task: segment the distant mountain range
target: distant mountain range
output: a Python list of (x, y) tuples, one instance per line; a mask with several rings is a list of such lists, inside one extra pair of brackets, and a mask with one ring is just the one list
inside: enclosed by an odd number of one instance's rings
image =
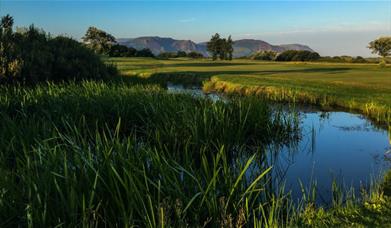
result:
[[(209, 54), (206, 49), (206, 42), (196, 43), (190, 40), (178, 40), (171, 38), (165, 38), (156, 36), (154, 37), (124, 38), (117, 39), (118, 43), (126, 46), (131, 47), (138, 49), (149, 48), (154, 54), (158, 54), (161, 52), (172, 52), (183, 51), (187, 52), (196, 51), (201, 53), (206, 56), (210, 55)], [(313, 51), (310, 47), (300, 44), (294, 44), (272, 45), (266, 42), (261, 40), (249, 39), (242, 39), (234, 41), (234, 57), (239, 57), (246, 56), (250, 55), (259, 51), (271, 50), (277, 52), (282, 52), (286, 50), (304, 50)]]

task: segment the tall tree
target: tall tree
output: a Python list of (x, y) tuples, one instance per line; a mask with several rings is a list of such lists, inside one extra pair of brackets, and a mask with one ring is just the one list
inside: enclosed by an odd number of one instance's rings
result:
[(207, 44), (207, 51), (211, 53), (213, 61), (214, 60), (216, 60), (220, 51), (219, 43), (221, 38), (220, 39), (220, 35), (217, 33), (214, 35), (213, 35), (209, 42)]
[(7, 15), (1, 18), (0, 25), (0, 78), (6, 79), (11, 81), (13, 77), (17, 76), (19, 74), (21, 67), (21, 61), (17, 57), (16, 46), (12, 27), (14, 22), (13, 17), (7, 14)]
[(115, 37), (110, 34), (106, 32), (95, 27), (89, 27), (84, 37), (82, 38), (84, 43), (89, 47), (99, 54), (105, 54), (109, 52), (112, 45), (116, 43)]
[(223, 38), (218, 41), (219, 58), (222, 60), (228, 59), (227, 58), (227, 40), (224, 38)]
[(385, 64), (385, 58), (391, 55), (391, 37), (381, 37), (371, 42), (370, 41), (368, 48), (371, 49), (373, 54), (377, 54), (381, 56), (384, 59), (382, 60)]
[(215, 60), (218, 58), (221, 60), (232, 60), (233, 46), (233, 42), (231, 36), (228, 37), (228, 39), (222, 38), (220, 36), (217, 32), (216, 34), (212, 36), (211, 40), (207, 43), (207, 48), (208, 52), (210, 52), (212, 56), (212, 59)]
[(230, 60), (232, 60), (233, 56), (233, 50), (234, 52), (233, 45), (234, 43), (231, 37), (231, 35), (230, 35), (227, 40), (226, 45), (226, 51), (228, 55), (227, 59)]

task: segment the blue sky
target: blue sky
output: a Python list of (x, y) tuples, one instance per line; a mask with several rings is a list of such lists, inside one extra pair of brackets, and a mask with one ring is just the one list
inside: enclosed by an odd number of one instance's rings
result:
[(37, 26), (53, 34), (64, 34), (79, 39), (90, 25), (100, 28), (119, 38), (146, 36), (154, 36), (171, 37), (179, 39), (190, 39), (198, 42), (208, 40), (213, 33), (218, 32), (225, 36), (231, 34), (234, 39), (252, 38), (264, 40), (273, 44), (294, 43), (300, 43), (308, 45), (323, 55), (358, 55), (369, 56), (370, 52), (366, 47), (369, 41), (381, 35), (391, 35), (391, 0), (385, 1), (259, 1), (147, 1), (72, 0), (48, 0), (44, 1), (0, 0), (0, 16), (8, 13), (14, 16), (16, 26), (27, 26), (33, 23)]

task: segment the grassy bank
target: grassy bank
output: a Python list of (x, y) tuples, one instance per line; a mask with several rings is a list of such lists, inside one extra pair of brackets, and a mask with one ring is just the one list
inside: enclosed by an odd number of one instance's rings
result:
[[(330, 110), (334, 108), (343, 108), (352, 111), (361, 113), (380, 123), (391, 124), (391, 85), (389, 85), (391, 70), (390, 75), (386, 75), (379, 77), (377, 82), (373, 79), (366, 80), (362, 77), (355, 75), (356, 79), (350, 78), (354, 76), (339, 75), (332, 80), (330, 78), (324, 79), (320, 77), (331, 77), (328, 75), (307, 75), (298, 73), (294, 75), (267, 75), (263, 76), (243, 75), (238, 76), (228, 75), (220, 75), (212, 77), (210, 81), (205, 82), (203, 89), (207, 92), (217, 91), (229, 94), (254, 95), (265, 97), (269, 100), (280, 102), (287, 102), (317, 105), (323, 109)], [(368, 77), (372, 77), (371, 72), (366, 72)]]
[(129, 76), (137, 76), (151, 82), (163, 82), (170, 81), (187, 84), (202, 85), (207, 92), (216, 91), (228, 93), (261, 95), (275, 101), (307, 103), (318, 105), (326, 109), (341, 108), (362, 113), (375, 120), (389, 125), (391, 120), (391, 67), (381, 68), (375, 64), (342, 64), (320, 63), (287, 63), (265, 62), (246, 60), (235, 60), (231, 62), (213, 62), (209, 60), (188, 60), (184, 59), (174, 60), (167, 60), (114, 58), (109, 60), (117, 64), (122, 74)]

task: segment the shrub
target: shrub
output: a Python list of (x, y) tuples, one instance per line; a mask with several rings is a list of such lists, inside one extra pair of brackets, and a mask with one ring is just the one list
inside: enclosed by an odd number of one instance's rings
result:
[(111, 66), (106, 66), (96, 54), (82, 44), (70, 38), (60, 36), (53, 38), (48, 35), (42, 30), (38, 29), (31, 25), (28, 29), (21, 29), (17, 32), (13, 32), (12, 28), (7, 30), (7, 37), (1, 36), (0, 42), (1, 46), (13, 47), (4, 50), (1, 54), (9, 58), (0, 58), (7, 64), (1, 64), (0, 71), (5, 73), (0, 75), (0, 82), (12, 83), (17, 82), (33, 84), (43, 81), (62, 81), (92, 79), (106, 79), (116, 73), (116, 69)]
[(296, 54), (298, 52), (293, 50), (287, 50), (289, 51), (285, 51), (281, 53), (276, 57), (276, 61), (292, 61), (292, 60)]
[(150, 49), (146, 48), (143, 49), (138, 51), (137, 50), (136, 55), (138, 57), (155, 57), (155, 56)]
[(355, 57), (349, 56), (343, 55), (345, 56), (332, 56), (334, 57), (329, 56), (325, 56), (320, 58), (319, 61), (323, 62), (348, 63), (373, 63), (377, 61), (377, 59), (365, 58), (364, 58), (360, 56)]
[(288, 50), (281, 53), (276, 57), (276, 61), (312, 61), (317, 60), (321, 57), (320, 56), (318, 53), (304, 50)]
[(204, 57), (203, 54), (200, 53), (195, 51), (191, 51), (193, 52), (190, 52), (186, 55), (190, 58), (196, 59), (200, 58), (203, 58)]
[(262, 60), (269, 61), (274, 60), (277, 54), (276, 52), (272, 51), (262, 51), (255, 53), (252, 57), (251, 55), (251, 59), (256, 60)]
[(161, 52), (157, 57), (161, 59), (163, 59), (176, 58), (177, 56), (177, 54), (173, 52)]
[[(144, 48), (146, 49), (136, 50), (136, 49), (132, 47), (128, 47), (124, 45), (116, 44), (112, 46), (107, 54), (111, 57), (155, 57), (155, 56), (150, 49)], [(174, 53), (172, 54), (176, 56), (176, 54)]]
[(176, 57), (180, 58), (181, 57), (187, 57), (187, 53), (184, 51), (177, 51), (176, 56)]
[(177, 51), (176, 53), (174, 52), (161, 52), (157, 57), (161, 59), (178, 58), (186, 57), (193, 58), (202, 58), (203, 56), (202, 54), (197, 52), (193, 51), (189, 53), (187, 53), (183, 51)]
[(380, 59), (379, 66), (382, 67), (386, 67), (386, 62), (383, 58), (381, 61)]
[(109, 56), (112, 57), (132, 57), (136, 56), (137, 50), (131, 47), (123, 46), (125, 45), (116, 44), (111, 47), (109, 52), (108, 53)]
[(352, 62), (355, 63), (366, 63), (367, 62), (363, 57), (359, 56), (355, 57), (357, 58), (353, 58)]
[(103, 64), (100, 58), (89, 50), (83, 46), (78, 42), (72, 39), (65, 37), (57, 37), (48, 41), (48, 43), (51, 50), (51, 54), (54, 56), (52, 61), (51, 71), (48, 78), (53, 81), (65, 81), (70, 79), (74, 80), (89, 79), (106, 79), (114, 72), (110, 72), (112, 69), (109, 70), (107, 65)]

